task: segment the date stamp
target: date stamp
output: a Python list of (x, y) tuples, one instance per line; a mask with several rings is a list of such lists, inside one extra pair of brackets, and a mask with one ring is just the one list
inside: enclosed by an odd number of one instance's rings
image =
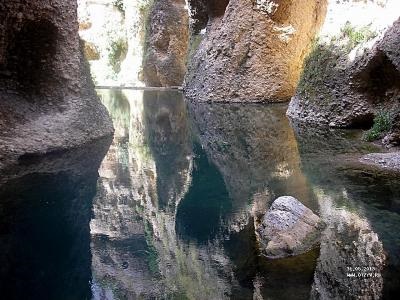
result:
[(375, 267), (365, 266), (347, 266), (346, 269), (346, 276), (349, 278), (377, 278), (381, 277), (381, 276), (380, 272), (377, 272)]

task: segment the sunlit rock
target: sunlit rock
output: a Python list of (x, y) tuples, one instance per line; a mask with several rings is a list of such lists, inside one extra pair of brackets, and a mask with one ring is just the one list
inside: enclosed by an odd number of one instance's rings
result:
[(111, 0), (99, 1), (78, 0), (78, 11), (80, 27), (79, 34), (84, 41), (92, 44), (98, 49), (99, 59), (90, 61), (91, 72), (93, 79), (97, 85), (132, 85), (139, 86), (144, 85), (143, 80), (143, 63), (146, 31), (146, 24), (152, 3), (150, 0), (129, 1), (125, 0), (117, 1)]
[(113, 0), (97, 1), (79, 0), (80, 35), (83, 40), (94, 45), (98, 49), (99, 59), (90, 61), (92, 76), (97, 85), (164, 86), (181, 86), (186, 69), (186, 61), (188, 42), (189, 19), (184, 0), (175, 1), (164, 1), (141, 0), (137, 1), (123, 0), (117, 1)]
[[(185, 89), (186, 95), (191, 99), (198, 101), (206, 101), (235, 102), (287, 101), (294, 93), (300, 74), (305, 56), (308, 52), (313, 38), (320, 26), (325, 14), (326, 1), (281, 1), (222, 0), (218, 1), (204, 1), (208, 12), (208, 21), (204, 38), (190, 62)], [(198, 17), (202, 19), (197, 23), (204, 24), (204, 12), (202, 12), (204, 5), (191, 3), (190, 7), (201, 11), (192, 13), (192, 17)], [(194, 25), (194, 32), (198, 31), (198, 25)]]
[(186, 69), (186, 61), (188, 49), (189, 35), (189, 18), (185, 0), (156, 0), (151, 10), (148, 22), (149, 25), (146, 42), (146, 51), (144, 61), (144, 80), (147, 86), (178, 86), (182, 85)]

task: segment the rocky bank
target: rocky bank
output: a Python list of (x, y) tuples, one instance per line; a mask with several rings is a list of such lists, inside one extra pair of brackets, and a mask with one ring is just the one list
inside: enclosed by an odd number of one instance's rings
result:
[[(306, 60), (305, 67), (295, 95), (289, 105), (288, 114), (294, 121), (319, 126), (325, 126), (347, 128), (371, 128), (374, 124), (371, 140), (385, 137), (384, 143), (396, 145), (400, 143), (400, 37), (400, 20), (396, 1), (374, 1), (370, 3), (351, 1), (340, 1), (334, 4), (330, 4), (326, 22), (318, 40), (314, 44), (313, 50)], [(363, 15), (363, 18), (355, 19), (353, 15)]]
[(0, 169), (20, 158), (74, 147), (113, 133), (113, 126), (106, 110), (96, 96), (86, 63), (82, 53), (78, 34), (77, 5), (75, 1), (41, 1), (28, 2), (22, 1), (0, 1), (0, 8)]

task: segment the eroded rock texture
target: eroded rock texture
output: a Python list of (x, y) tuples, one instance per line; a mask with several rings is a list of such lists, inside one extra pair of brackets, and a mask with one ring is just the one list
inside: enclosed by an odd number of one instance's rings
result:
[[(207, 101), (284, 101), (289, 99), (293, 94), (298, 81), (304, 58), (308, 51), (312, 39), (320, 25), (325, 13), (326, 1), (267, 1), (235, 0), (227, 1), (206, 1), (208, 22), (206, 34), (190, 64), (185, 87), (187, 96), (193, 99)], [(204, 23), (204, 13), (200, 13), (201, 18), (193, 31), (198, 31), (200, 24)], [(198, 11), (204, 10), (204, 6), (200, 6)], [(198, 8), (192, 3), (191, 7)]]
[(77, 9), (75, 1), (19, 1), (0, 1), (0, 168), (24, 154), (36, 154), (74, 147), (89, 141), (113, 133), (112, 124), (105, 109), (100, 103), (94, 92), (86, 64), (81, 53), (81, 47), (78, 36)]
[(157, 0), (153, 6), (148, 22), (149, 29), (146, 44), (146, 52), (144, 60), (144, 80), (147, 86), (178, 86), (182, 85), (186, 69), (186, 60), (188, 48), (189, 32), (189, 19), (188, 12), (185, 6), (185, 0)]
[(400, 18), (383, 34), (372, 27), (363, 26), (357, 27), (348, 22), (341, 30), (341, 32), (329, 41), (323, 41), (317, 45), (306, 61), (305, 68), (296, 93), (291, 102), (287, 113), (291, 118), (300, 122), (323, 126), (350, 128), (369, 128), (373, 123), (374, 116), (381, 110), (390, 113), (393, 120), (392, 130), (385, 139), (387, 143), (400, 144), (400, 107), (400, 68), (399, 64), (400, 54)]
[(319, 243), (321, 232), (324, 226), (322, 220), (308, 208), (295, 198), (290, 196), (282, 196), (275, 200), (268, 211), (263, 218), (262, 222), (257, 230), (262, 253), (269, 258), (281, 258), (301, 254), (308, 251)]

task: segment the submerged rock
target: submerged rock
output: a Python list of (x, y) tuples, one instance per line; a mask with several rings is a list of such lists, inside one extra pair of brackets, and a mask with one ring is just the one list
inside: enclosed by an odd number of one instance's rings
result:
[(260, 225), (258, 226), (257, 231), (262, 253), (269, 258), (275, 259), (302, 254), (309, 250), (319, 243), (321, 231), (324, 227), (322, 220), (308, 208), (292, 196), (283, 196), (275, 200), (269, 210), (263, 218)]

